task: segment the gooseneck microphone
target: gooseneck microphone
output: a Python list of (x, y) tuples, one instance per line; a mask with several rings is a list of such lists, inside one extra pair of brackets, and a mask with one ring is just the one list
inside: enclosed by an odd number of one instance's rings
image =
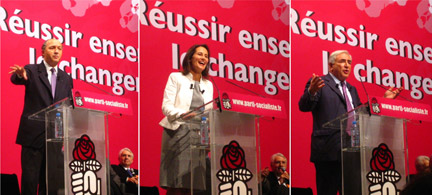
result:
[[(116, 95), (101, 88), (97, 86), (92, 83), (89, 82), (85, 80), (80, 80), (87, 84), (106, 94), (112, 96), (116, 96)], [(120, 118), (123, 114), (121, 113), (119, 113)]]
[[(403, 96), (399, 94), (397, 97), (400, 97), (406, 100), (406, 101), (413, 102), (415, 101), (410, 100), (410, 99)], [(385, 89), (386, 90), (390, 90), (380, 85), (376, 84), (378, 86), (381, 88)], [(392, 93), (394, 93), (393, 90)]]
[(213, 77), (211, 77), (209, 76), (216, 89), (218, 96), (216, 102), (217, 107), (218, 107), (220, 112), (222, 112), (221, 101), (220, 91), (219, 90), (217, 86), (215, 81), (214, 81)]
[(364, 81), (363, 81), (361, 73), (359, 71), (361, 86), (362, 84), (363, 90), (364, 90), (367, 97), (367, 110), (369, 114), (369, 116), (371, 116), (370, 103), (371, 103), (370, 100), (368, 93), (364, 85)]
[(235, 86), (245, 90), (256, 95), (261, 97), (266, 98), (266, 97), (251, 90), (236, 84), (228, 80), (224, 80), (227, 82)]

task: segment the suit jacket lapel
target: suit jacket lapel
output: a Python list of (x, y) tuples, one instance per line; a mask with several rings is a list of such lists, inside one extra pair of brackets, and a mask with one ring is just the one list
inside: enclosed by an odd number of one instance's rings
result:
[[(51, 87), (50, 83), (48, 79), (48, 76), (46, 68), (43, 62), (37, 65), (38, 67), (38, 73), (39, 78), (45, 86), (49, 94), (51, 94)], [(52, 95), (49, 96), (52, 97)]]
[(332, 90), (338, 95), (342, 102), (343, 101), (345, 104), (345, 99), (343, 95), (341, 94), (340, 90), (337, 86), (337, 85), (334, 80), (331, 76), (332, 75), (328, 74), (323, 78), (326, 80), (326, 83), (330, 88)]

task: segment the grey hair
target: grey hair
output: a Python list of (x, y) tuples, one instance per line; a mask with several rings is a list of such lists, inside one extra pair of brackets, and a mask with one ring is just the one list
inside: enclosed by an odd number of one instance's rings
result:
[(430, 163), (428, 167), (426, 167), (426, 163), (424, 162), (429, 161), (430, 161), (430, 158), (427, 156), (421, 155), (417, 157), (415, 163), (415, 167), (417, 171), (423, 171), (429, 169), (430, 166)]
[(336, 57), (340, 54), (344, 53), (348, 55), (349, 55), (350, 58), (352, 58), (351, 54), (346, 50), (337, 50), (333, 52), (332, 52), (329, 57), (328, 63), (332, 65), (335, 63)]
[(427, 156), (421, 155), (416, 158), (416, 163), (422, 163), (422, 165), (425, 160), (430, 161), (430, 158)]
[(132, 158), (134, 158), (134, 154), (133, 153), (129, 148), (126, 147), (122, 149), (119, 151), (119, 157), (121, 157), (121, 156), (123, 152), (123, 151), (127, 151), (131, 153), (132, 154)]
[(283, 157), (286, 161), (288, 159), (281, 153), (276, 153), (272, 155), (271, 157), (271, 161), (273, 164), (275, 157), (276, 159), (276, 155), (277, 156)]

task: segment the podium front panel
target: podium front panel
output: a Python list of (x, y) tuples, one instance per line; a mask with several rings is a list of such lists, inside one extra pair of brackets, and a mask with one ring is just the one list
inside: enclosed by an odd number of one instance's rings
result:
[(212, 111), (210, 114), (210, 137), (211, 159), (211, 170), (212, 194), (258, 194), (258, 165), (257, 150), (258, 152), (256, 137), (256, 117), (253, 115), (227, 111), (220, 112), (218, 111)]
[(107, 162), (107, 149), (106, 128), (107, 121), (105, 112), (79, 108), (64, 107), (55, 109), (46, 112), (46, 118), (51, 118), (59, 113), (62, 119), (64, 132), (61, 138), (55, 137), (54, 126), (55, 120), (47, 120), (47, 187), (49, 194), (109, 194), (109, 178), (107, 177), (109, 169)]
[[(359, 146), (354, 146), (350, 143), (356, 139), (352, 138), (353, 134), (347, 135), (344, 129), (341, 129), (342, 135), (342, 156), (343, 178), (343, 194), (398, 194), (403, 188), (406, 183), (406, 173), (407, 175), (406, 164), (405, 127), (404, 120), (390, 117), (362, 114), (356, 114), (356, 120), (359, 127)], [(344, 128), (347, 126), (341, 125)]]

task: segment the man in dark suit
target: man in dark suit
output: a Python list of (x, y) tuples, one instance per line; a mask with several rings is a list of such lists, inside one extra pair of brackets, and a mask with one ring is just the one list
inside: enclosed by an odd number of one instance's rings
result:
[(11, 67), (11, 83), (25, 86), (25, 95), (24, 106), (20, 122), (16, 143), (22, 145), (21, 160), (22, 171), (21, 186), (22, 194), (37, 194), (39, 186), (39, 194), (46, 194), (45, 177), (45, 122), (28, 119), (28, 116), (58, 101), (71, 96), (71, 90), (73, 86), (72, 78), (57, 66), (62, 56), (62, 44), (57, 39), (51, 39), (44, 42), (42, 49), (42, 53), (43, 61), (39, 64), (32, 64), (22, 67), (15, 65)]
[[(304, 92), (299, 101), (299, 109), (304, 112), (312, 111), (313, 121), (313, 129), (311, 137), (311, 152), (310, 161), (314, 163), (316, 170), (317, 195), (336, 195), (337, 191), (341, 192), (341, 135), (339, 129), (324, 128), (323, 124), (334, 119), (338, 116), (343, 114), (361, 104), (356, 88), (348, 83), (346, 81), (351, 71), (352, 58), (348, 51), (344, 50), (333, 51), (329, 57), (329, 74), (320, 77), (320, 76), (313, 74), (312, 78), (307, 82)], [(391, 88), (384, 93), (386, 98), (395, 98), (400, 92), (402, 88), (394, 90)], [(348, 104), (346, 99), (349, 100)]]
[(261, 178), (262, 194), (265, 195), (288, 195), (289, 193), (289, 176), (286, 170), (287, 165), (287, 161), (286, 157), (282, 154), (281, 153), (277, 153), (272, 155), (271, 160), (271, 171), (266, 167), (265, 169), (261, 171)]
[(119, 161), (119, 165), (111, 165), (112, 168), (119, 177), (121, 183), (116, 184), (120, 187), (120, 188), (124, 195), (125, 194), (138, 194), (138, 170), (131, 168), (131, 163), (132, 165), (134, 156), (132, 152), (129, 148), (124, 148), (120, 150), (118, 159)]

